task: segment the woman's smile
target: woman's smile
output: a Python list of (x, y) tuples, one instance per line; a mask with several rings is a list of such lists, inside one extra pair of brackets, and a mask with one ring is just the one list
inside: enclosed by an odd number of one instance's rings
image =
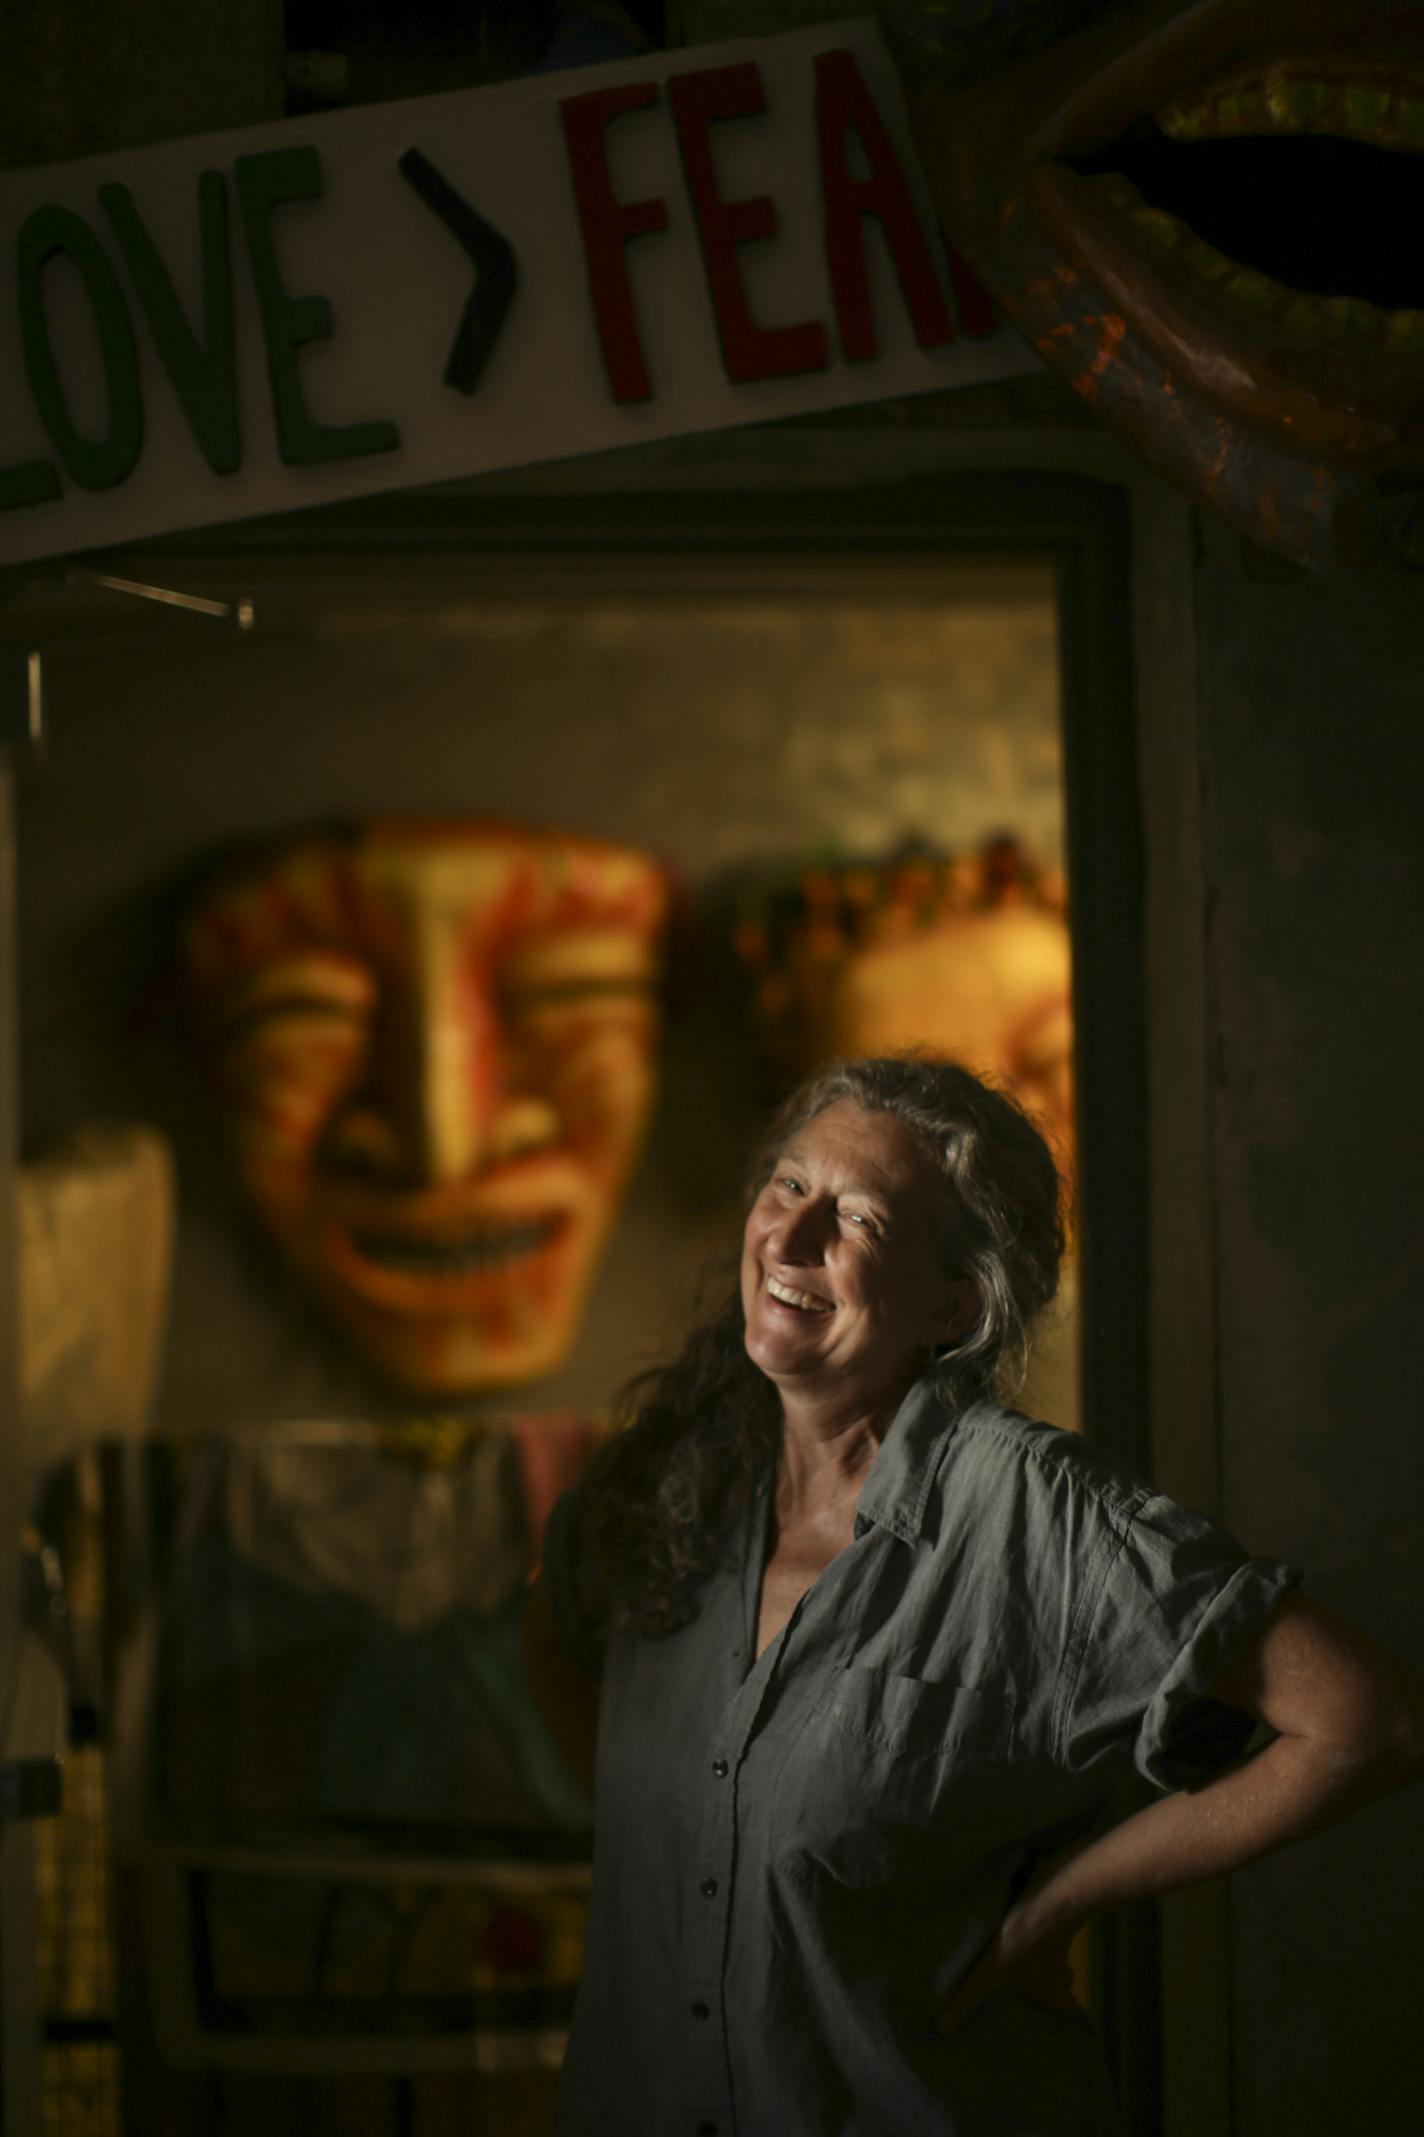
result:
[(796, 1289), (768, 1275), (765, 1280), (767, 1290), (773, 1299), (797, 1311), (818, 1314), (834, 1312), (834, 1302), (806, 1291)]
[(904, 1121), (839, 1101), (808, 1122), (779, 1156), (747, 1219), (741, 1284), (748, 1356), (772, 1380), (807, 1391), (828, 1375), (842, 1394), (849, 1386), (900, 1387), (917, 1373), (931, 1349), (947, 1338), (956, 1283), (944, 1272), (936, 1220), (938, 1184), (932, 1159)]

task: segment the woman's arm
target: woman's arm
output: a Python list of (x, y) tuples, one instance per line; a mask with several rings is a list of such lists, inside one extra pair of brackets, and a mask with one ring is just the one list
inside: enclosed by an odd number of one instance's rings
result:
[(1280, 1602), (1261, 1637), (1208, 1687), (1209, 1695), (1250, 1714), (1277, 1732), (1275, 1739), (1255, 1755), (1200, 1787), (1168, 1796), (1045, 1865), (1010, 1912), (993, 1944), (940, 2016), (947, 2031), (985, 1994), (1010, 1986), (1054, 2005), (1068, 2002), (1066, 1947), (1075, 1930), (1102, 1909), (1226, 1872), (1325, 1827), (1371, 1799), (1424, 1776), (1424, 1678), (1339, 1617), (1295, 1595)]
[(531, 1587), (523, 1634), (523, 1657), (527, 1683), (536, 1708), (562, 1758), (593, 1801), (599, 1686), (571, 1658), (562, 1642), (550, 1600), (542, 1578), (536, 1575)]

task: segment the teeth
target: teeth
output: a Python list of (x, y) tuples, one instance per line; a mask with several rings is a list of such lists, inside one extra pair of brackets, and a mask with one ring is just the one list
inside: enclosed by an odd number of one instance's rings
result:
[(1233, 298), (1256, 309), (1266, 309), (1279, 306), (1286, 300), (1288, 293), (1282, 285), (1261, 273), (1247, 269), (1240, 269), (1223, 285)]
[(1389, 346), (1412, 350), (1424, 350), (1424, 310), (1403, 310), (1390, 315), (1386, 338)]
[(1176, 250), (1189, 235), (1186, 225), (1178, 218), (1167, 211), (1144, 205), (1132, 210), (1132, 218), (1137, 228), (1155, 244), (1167, 250)]
[(1264, 100), (1266, 112), (1274, 128), (1281, 131), (1304, 131), (1317, 123), (1324, 111), (1327, 99), (1324, 87), (1275, 74), (1265, 85)]
[(1375, 333), (1383, 329), (1387, 315), (1366, 300), (1351, 296), (1340, 295), (1324, 299), (1326, 308), (1341, 334)]
[(1122, 172), (1106, 172), (1094, 176), (1088, 182), (1097, 198), (1117, 209), (1133, 214), (1147, 206), (1137, 187)]
[(1343, 91), (1341, 98), (1342, 115), (1345, 122), (1345, 129), (1353, 138), (1378, 139), (1383, 133), (1390, 102), (1389, 93), (1385, 90), (1351, 85)]
[(1297, 295), (1285, 309), (1282, 316), (1285, 324), (1294, 330), (1310, 336), (1331, 335), (1332, 323), (1321, 299), (1307, 295)]
[(356, 1235), (353, 1244), (367, 1260), (403, 1274), (431, 1277), (446, 1277), (496, 1268), (534, 1252), (548, 1240), (556, 1227), (556, 1219), (547, 1219), (528, 1224), (484, 1232), (452, 1242), (391, 1236)]
[(1236, 272), (1235, 263), (1204, 240), (1196, 239), (1189, 247), (1186, 254), (1187, 265), (1202, 279), (1214, 282), (1220, 281)]
[(1353, 296), (1322, 297), (1298, 294), (1291, 297), (1281, 310), (1282, 321), (1291, 329), (1320, 340), (1368, 339), (1394, 346), (1413, 345), (1415, 336), (1410, 321), (1424, 321), (1424, 314), (1413, 311), (1389, 312)]
[(1179, 142), (1188, 142), (1205, 137), (1209, 129), (1211, 113), (1208, 107), (1190, 108), (1174, 104), (1157, 114), (1157, 124), (1170, 138)]
[(766, 1280), (766, 1286), (771, 1295), (782, 1302), (804, 1310), (822, 1313), (834, 1310), (831, 1302), (788, 1286), (769, 1276)]
[(1278, 67), (1259, 77), (1237, 81), (1225, 89), (1174, 102), (1158, 114), (1158, 125), (1174, 140), (1185, 142), (1232, 135), (1317, 133), (1424, 150), (1424, 95), (1403, 92), (1398, 86), (1303, 77), (1288, 67)]
[(1215, 113), (1217, 127), (1220, 132), (1242, 132), (1255, 130), (1262, 123), (1262, 97), (1259, 89), (1249, 88), (1224, 94), (1217, 102)]

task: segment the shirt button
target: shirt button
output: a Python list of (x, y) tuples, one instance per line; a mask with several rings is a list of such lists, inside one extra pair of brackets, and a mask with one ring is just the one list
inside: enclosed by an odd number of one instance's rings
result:
[(726, 1777), (729, 1771), (728, 1761), (719, 1757), (712, 1764), (711, 1770), (714, 1776), (719, 1779)]
[(710, 1899), (716, 1895), (718, 1888), (716, 1879), (709, 1876), (702, 1880), (699, 1888), (702, 1895)]
[(691, 2008), (691, 2013), (694, 2018), (700, 2020), (707, 2020), (710, 2016), (709, 2006), (704, 2002), (699, 2000), (692, 2003)]

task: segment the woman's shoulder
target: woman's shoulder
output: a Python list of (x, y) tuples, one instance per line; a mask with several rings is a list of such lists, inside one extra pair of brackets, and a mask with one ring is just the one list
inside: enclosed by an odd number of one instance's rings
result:
[(1028, 1494), (1085, 1499), (1113, 1523), (1128, 1523), (1154, 1495), (1152, 1488), (1085, 1435), (1029, 1416), (992, 1399), (978, 1401), (958, 1417), (947, 1439), (942, 1484), (960, 1489), (971, 1476)]

